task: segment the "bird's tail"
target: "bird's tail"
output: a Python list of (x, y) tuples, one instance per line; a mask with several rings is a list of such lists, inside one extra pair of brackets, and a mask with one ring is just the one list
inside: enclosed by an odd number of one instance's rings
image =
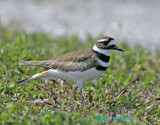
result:
[(23, 83), (28, 81), (29, 82), (30, 81), (32, 77), (28, 77), (28, 78), (21, 80), (14, 82), (17, 84)]
[(28, 82), (32, 80), (41, 78), (45, 78), (45, 77), (48, 73), (48, 71), (43, 71), (45, 72), (38, 73), (32, 76), (22, 80), (20, 80), (14, 83), (18, 84)]
[(48, 67), (46, 65), (46, 61), (48, 60), (44, 61), (22, 61), (18, 62), (22, 65), (29, 66), (35, 66), (44, 67)]

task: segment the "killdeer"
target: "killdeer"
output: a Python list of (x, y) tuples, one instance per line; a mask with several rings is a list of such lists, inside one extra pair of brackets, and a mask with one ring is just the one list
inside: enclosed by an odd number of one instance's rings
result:
[(79, 51), (67, 53), (67, 54), (56, 57), (49, 60), (39, 61), (24, 61), (20, 62), (27, 66), (36, 66), (43, 67), (48, 70), (46, 70), (40, 73), (38, 73), (32, 76), (22, 80), (15, 82), (17, 83), (28, 82), (35, 79), (43, 78), (47, 79), (52, 80), (60, 79), (70, 81), (71, 81), (77, 84), (73, 91), (73, 97), (74, 101), (75, 99), (76, 92), (79, 87), (80, 91), (80, 98), (82, 102), (82, 104), (86, 106), (85, 103), (82, 93), (83, 84), (88, 81), (90, 81), (98, 78), (101, 74), (105, 72), (105, 71), (108, 67), (110, 58), (110, 54), (112, 50), (116, 50), (123, 51), (123, 49), (117, 47), (113, 38), (106, 36), (103, 37), (96, 41), (95, 45), (91, 49), (87, 49)]

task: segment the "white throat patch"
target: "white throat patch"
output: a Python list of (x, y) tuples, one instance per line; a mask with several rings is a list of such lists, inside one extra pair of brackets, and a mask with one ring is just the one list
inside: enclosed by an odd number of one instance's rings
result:
[(101, 49), (99, 48), (95, 45), (94, 44), (93, 50), (98, 51), (98, 52), (103, 54), (107, 56), (111, 56), (110, 55), (111, 50)]

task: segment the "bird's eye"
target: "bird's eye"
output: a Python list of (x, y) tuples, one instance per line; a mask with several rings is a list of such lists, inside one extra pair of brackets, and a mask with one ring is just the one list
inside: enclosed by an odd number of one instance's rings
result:
[(101, 43), (106, 46), (106, 44), (107, 46), (109, 42), (108, 41), (105, 41)]

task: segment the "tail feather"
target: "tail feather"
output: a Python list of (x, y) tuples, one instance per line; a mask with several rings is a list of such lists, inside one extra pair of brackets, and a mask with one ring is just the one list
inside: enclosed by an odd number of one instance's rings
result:
[(20, 80), (14, 83), (20, 84), (18, 83), (21, 83), (28, 82), (32, 80), (41, 78), (45, 78), (48, 73), (48, 71), (43, 71), (45, 72), (38, 73), (32, 76), (22, 80)]
[(30, 81), (31, 77), (28, 77), (28, 78), (21, 80), (20, 80), (14, 83), (18, 84), (23, 83), (29, 81)]
[(20, 64), (23, 64), (27, 66), (36, 66), (45, 67), (45, 61), (20, 61)]

